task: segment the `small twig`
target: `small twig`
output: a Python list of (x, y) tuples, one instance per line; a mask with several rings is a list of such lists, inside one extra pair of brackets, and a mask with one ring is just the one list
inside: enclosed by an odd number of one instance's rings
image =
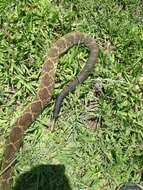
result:
[(13, 164), (15, 162), (16, 158), (10, 162), (7, 167), (3, 169), (0, 173), (0, 176), (4, 174)]

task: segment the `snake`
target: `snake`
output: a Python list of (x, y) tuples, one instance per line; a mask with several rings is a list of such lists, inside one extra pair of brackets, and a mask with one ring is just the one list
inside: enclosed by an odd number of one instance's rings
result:
[(96, 38), (91, 37), (88, 33), (80, 32), (70, 32), (61, 37), (53, 43), (47, 54), (44, 62), (39, 80), (39, 83), (37, 91), (31, 102), (27, 105), (23, 112), (15, 121), (10, 129), (5, 146), (4, 151), (1, 170), (0, 179), (0, 190), (11, 190), (12, 186), (12, 175), (13, 167), (16, 157), (16, 153), (20, 150), (26, 130), (39, 115), (49, 103), (51, 99), (54, 88), (55, 81), (55, 77), (57, 65), (59, 61), (59, 56), (63, 54), (67, 51), (73, 46), (79, 44), (83, 44), (87, 47), (89, 51), (89, 55), (86, 63), (78, 74), (70, 81), (68, 83), (59, 94), (56, 100), (54, 107), (54, 111), (52, 116), (51, 121), (55, 122), (57, 120), (60, 110), (64, 97), (68, 95), (71, 92), (75, 90), (77, 85), (82, 83), (85, 79), (86, 80), (94, 66), (98, 61), (99, 48), (98, 44), (95, 39)]

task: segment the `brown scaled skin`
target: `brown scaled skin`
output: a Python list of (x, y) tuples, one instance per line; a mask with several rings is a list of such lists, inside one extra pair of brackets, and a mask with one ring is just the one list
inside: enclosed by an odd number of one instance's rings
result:
[(56, 120), (58, 116), (63, 99), (66, 95), (73, 91), (79, 83), (81, 83), (88, 77), (89, 73), (97, 62), (99, 49), (94, 38), (90, 37), (88, 34), (79, 32), (73, 32), (67, 34), (55, 42), (55, 43), (49, 51), (45, 60), (42, 71), (40, 81), (39, 87), (36, 95), (33, 100), (26, 108), (22, 114), (15, 122), (12, 127), (6, 143), (3, 162), (2, 161), (2, 166), (0, 180), (0, 190), (11, 190), (12, 169), (12, 165), (15, 159), (15, 154), (19, 151), (23, 138), (25, 131), (38, 116), (48, 104), (50, 101), (54, 86), (55, 73), (58, 61), (58, 56), (65, 52), (74, 45), (78, 43), (82, 43), (89, 48), (90, 53), (88, 60), (86, 64), (75, 79), (70, 82), (62, 91), (57, 99), (55, 106), (53, 118), (51, 119)]

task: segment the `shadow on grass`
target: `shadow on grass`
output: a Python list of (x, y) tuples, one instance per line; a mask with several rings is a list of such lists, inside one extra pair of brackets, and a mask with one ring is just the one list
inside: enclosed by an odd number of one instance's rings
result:
[(29, 171), (30, 172), (25, 173), (19, 177), (14, 187), (14, 190), (72, 190), (69, 184), (69, 182), (65, 174), (65, 169), (64, 165), (40, 165)]

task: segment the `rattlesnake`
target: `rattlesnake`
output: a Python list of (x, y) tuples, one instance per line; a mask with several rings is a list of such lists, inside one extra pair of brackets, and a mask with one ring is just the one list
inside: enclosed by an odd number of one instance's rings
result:
[(89, 57), (87, 62), (83, 68), (79, 73), (74, 80), (70, 81), (66, 87), (62, 90), (56, 101), (53, 117), (53, 120), (56, 120), (58, 116), (63, 98), (70, 92), (74, 90), (78, 84), (83, 82), (87, 78), (89, 73), (97, 62), (99, 49), (97, 44), (94, 38), (90, 37), (88, 34), (79, 32), (71, 32), (62, 37), (58, 40), (57, 40), (49, 51), (45, 60), (42, 70), (39, 87), (38, 88), (37, 93), (33, 100), (26, 108), (22, 114), (15, 122), (12, 127), (9, 135), (7, 141), (4, 153), (4, 158), (2, 164), (2, 171), (0, 179), (0, 190), (11, 190), (12, 165), (13, 161), (14, 163), (15, 158), (15, 154), (20, 148), (23, 139), (24, 133), (31, 124), (38, 116), (45, 107), (46, 107), (50, 100), (54, 87), (55, 73), (58, 61), (58, 57), (67, 50), (74, 45), (78, 43), (82, 43), (89, 48), (90, 52)]

